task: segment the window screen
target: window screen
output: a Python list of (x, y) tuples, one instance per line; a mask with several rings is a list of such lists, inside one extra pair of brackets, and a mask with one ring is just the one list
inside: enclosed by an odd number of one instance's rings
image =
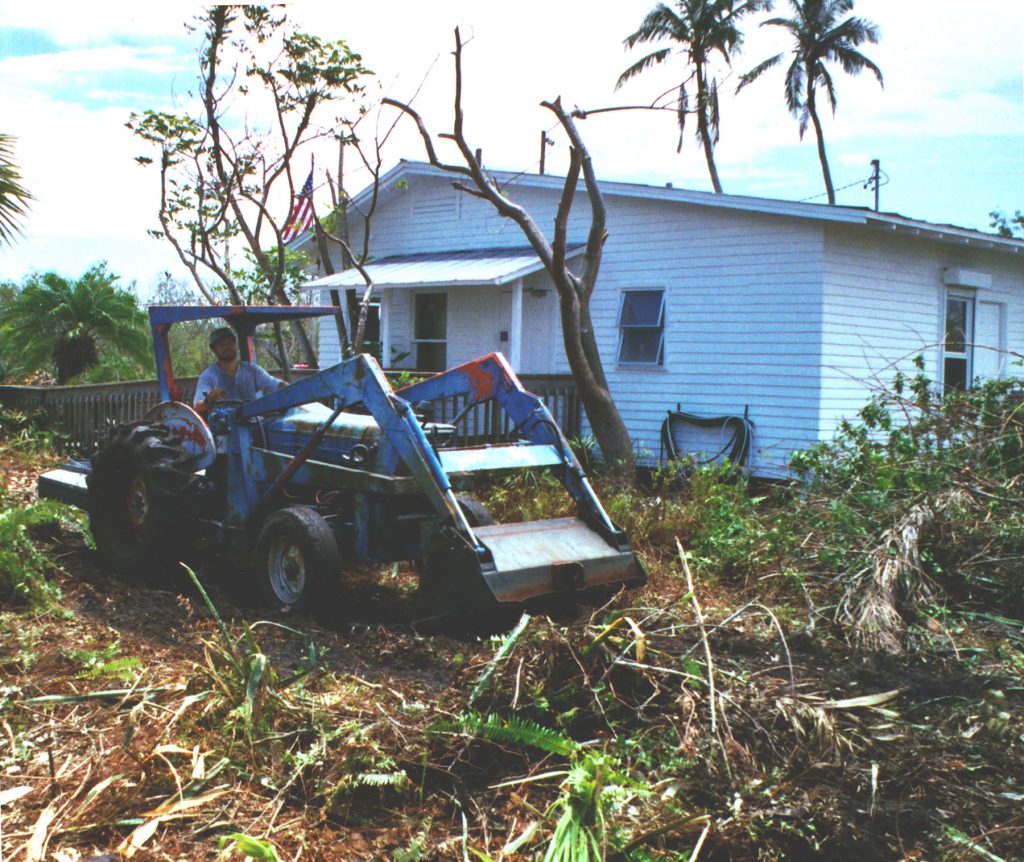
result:
[(447, 321), (447, 295), (443, 293), (417, 293), (415, 299), (414, 339), (416, 351), (416, 369), (424, 371), (441, 371), (446, 369), (447, 363), (446, 339)]
[(968, 389), (971, 380), (971, 342), (973, 338), (973, 301), (967, 297), (949, 296), (946, 303), (944, 350), (943, 387), (945, 392)]
[(618, 359), (620, 363), (664, 364), (664, 290), (631, 290), (623, 293), (619, 316), (620, 342)]

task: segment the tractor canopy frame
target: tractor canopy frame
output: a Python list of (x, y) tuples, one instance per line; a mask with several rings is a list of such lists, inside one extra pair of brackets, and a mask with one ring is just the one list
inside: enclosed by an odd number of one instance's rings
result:
[(155, 356), (157, 376), (161, 401), (180, 400), (180, 387), (176, 387), (168, 335), (171, 328), (175, 323), (222, 318), (238, 335), (240, 359), (251, 361), (254, 354), (253, 337), (256, 328), (262, 324), (341, 314), (341, 309), (331, 306), (207, 306), (169, 306), (152, 306), (148, 309)]

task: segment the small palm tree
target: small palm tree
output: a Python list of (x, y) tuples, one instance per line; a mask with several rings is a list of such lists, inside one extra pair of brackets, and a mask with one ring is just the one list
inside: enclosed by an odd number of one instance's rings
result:
[[(676, 0), (673, 7), (661, 2), (646, 15), (638, 30), (624, 40), (625, 46), (630, 49), (639, 44), (665, 41), (674, 42), (685, 55), (691, 71), (679, 87), (677, 110), (680, 135), (677, 151), (681, 150), (686, 117), (690, 110), (687, 87), (692, 81), (696, 89), (696, 135), (704, 151), (714, 191), (723, 193), (714, 158), (714, 147), (719, 139), (719, 118), (718, 81), (710, 76), (709, 64), (716, 51), (728, 65), (733, 53), (739, 49), (743, 36), (738, 26), (740, 19), (749, 14), (771, 8), (772, 0)], [(669, 56), (673, 47), (665, 47), (651, 52), (626, 69), (619, 77), (617, 87), (651, 67), (664, 62)]]
[[(834, 114), (836, 107), (835, 86), (826, 63), (837, 62), (845, 72), (855, 76), (866, 68), (874, 73), (880, 85), (884, 86), (882, 73), (875, 63), (856, 50), (862, 43), (878, 43), (879, 31), (875, 24), (863, 18), (851, 17), (839, 20), (854, 8), (854, 0), (789, 0), (794, 17), (769, 19), (762, 24), (784, 27), (793, 38), (792, 61), (786, 72), (785, 81), (786, 103), (793, 116), (798, 118), (801, 140), (809, 122), (814, 126), (829, 205), (835, 205), (835, 194), (825, 149), (822, 129), (816, 106), (816, 95), (819, 88), (824, 89)], [(744, 75), (737, 90), (742, 88), (782, 61), (784, 54), (780, 53), (766, 60)]]
[(0, 133), (0, 244), (11, 244), (16, 233), (20, 232), (20, 221), (26, 214), (28, 202), (34, 198), (21, 184), (20, 174), (13, 158), (13, 146), (14, 140), (12, 136)]
[(118, 277), (107, 270), (105, 262), (92, 266), (79, 280), (71, 281), (53, 272), (30, 276), (21, 290), (0, 315), (0, 330), (7, 355), (16, 357), (23, 370), (32, 371), (54, 364), (58, 384), (63, 384), (99, 363), (101, 351), (116, 351), (140, 362), (146, 362), (150, 354), (145, 317), (132, 294), (116, 287)]

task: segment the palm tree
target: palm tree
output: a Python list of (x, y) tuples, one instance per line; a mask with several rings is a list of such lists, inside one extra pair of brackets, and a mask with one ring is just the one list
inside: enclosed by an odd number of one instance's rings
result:
[[(676, 43), (685, 55), (691, 74), (680, 84), (677, 108), (680, 137), (677, 151), (681, 150), (686, 116), (690, 110), (687, 85), (693, 82), (696, 88), (697, 139), (703, 147), (714, 191), (723, 193), (714, 158), (714, 145), (719, 141), (719, 116), (718, 83), (713, 77), (709, 82), (709, 64), (716, 51), (729, 65), (732, 53), (740, 47), (743, 36), (737, 25), (741, 18), (754, 12), (771, 9), (772, 0), (675, 0), (674, 8), (661, 2), (646, 15), (638, 30), (623, 41), (628, 50), (641, 43), (668, 41)], [(665, 61), (673, 51), (671, 46), (653, 51), (630, 66), (619, 77), (616, 88), (651, 67)]]
[(13, 146), (14, 140), (12, 136), (0, 133), (0, 244), (11, 244), (16, 233), (20, 232), (19, 223), (26, 213), (28, 202), (34, 198), (20, 183), (21, 178), (13, 157)]
[[(852, 17), (839, 21), (854, 8), (854, 0), (789, 0), (795, 17), (770, 19), (762, 24), (784, 27), (793, 38), (792, 61), (785, 75), (785, 98), (790, 112), (798, 119), (801, 140), (810, 121), (814, 125), (829, 205), (835, 205), (835, 194), (826, 154), (821, 125), (816, 107), (816, 95), (819, 87), (824, 88), (834, 115), (836, 107), (835, 84), (825, 63), (837, 61), (845, 72), (855, 75), (868, 68), (884, 87), (882, 73), (875, 63), (856, 50), (863, 42), (877, 43), (879, 36), (878, 26), (864, 18)], [(785, 54), (781, 53), (766, 60), (744, 75), (737, 90), (741, 89), (769, 69), (780, 63)]]
[(145, 318), (132, 294), (116, 287), (118, 277), (107, 270), (105, 262), (92, 266), (79, 280), (71, 281), (53, 272), (30, 276), (21, 290), (0, 315), (0, 327), (7, 355), (16, 357), (24, 370), (31, 371), (54, 363), (58, 384), (63, 384), (99, 363), (101, 351), (115, 351), (144, 363), (151, 356)]

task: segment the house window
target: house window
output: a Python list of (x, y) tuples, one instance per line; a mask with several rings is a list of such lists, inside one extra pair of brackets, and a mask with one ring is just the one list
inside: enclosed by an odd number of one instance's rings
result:
[(946, 393), (956, 390), (967, 390), (972, 379), (972, 347), (974, 323), (974, 305), (973, 298), (961, 295), (949, 294), (946, 300), (944, 347), (943, 388)]
[(443, 293), (417, 293), (415, 297), (414, 339), (416, 359), (415, 369), (425, 371), (444, 371), (447, 366), (446, 332), (447, 326), (447, 295)]
[(637, 363), (662, 365), (664, 361), (664, 290), (629, 290), (622, 293), (619, 319), (620, 339), (618, 357), (619, 363)]

